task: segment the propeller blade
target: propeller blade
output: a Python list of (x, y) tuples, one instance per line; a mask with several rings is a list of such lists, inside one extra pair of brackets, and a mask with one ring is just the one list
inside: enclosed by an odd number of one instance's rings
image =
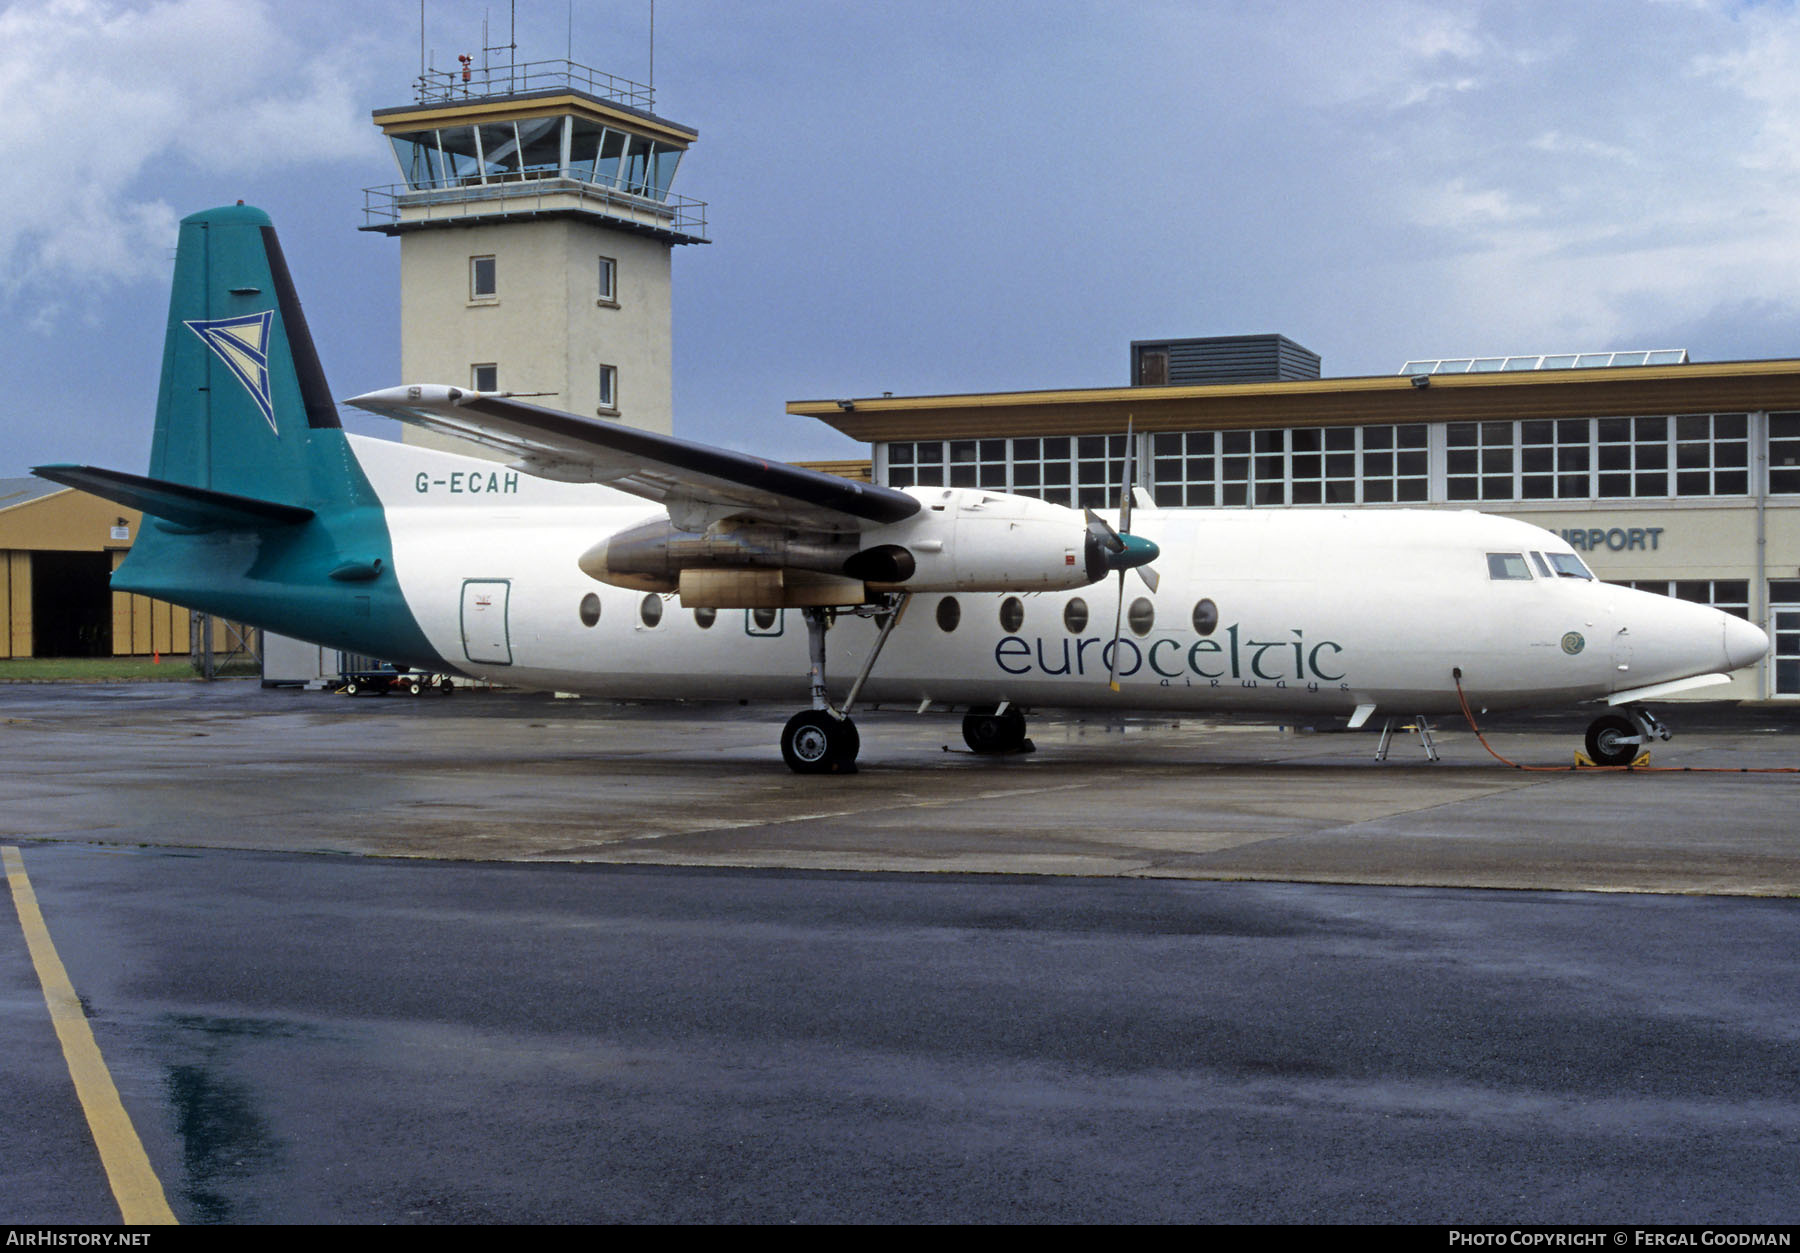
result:
[(1135, 567), (1139, 576), (1143, 581), (1150, 592), (1155, 593), (1158, 589), (1160, 579), (1158, 574), (1148, 565)]
[(1128, 413), (1123, 470), (1123, 479), (1121, 493), (1119, 531), (1129, 535), (1131, 528), (1134, 444), (1132, 429), (1132, 417)]
[(1089, 507), (1084, 511), (1089, 531), (1109, 553), (1118, 554), (1126, 552), (1126, 542), (1116, 530)]
[(1121, 690), (1117, 678), (1122, 622), (1122, 614), (1125, 583), (1125, 570), (1120, 568), (1118, 593), (1115, 617), (1115, 632), (1111, 652), (1111, 661), (1109, 667), (1109, 688), (1116, 693)]

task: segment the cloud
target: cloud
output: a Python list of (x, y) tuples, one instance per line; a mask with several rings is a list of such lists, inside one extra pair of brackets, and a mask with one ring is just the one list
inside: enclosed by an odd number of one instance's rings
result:
[(368, 144), (368, 122), (358, 103), (360, 59), (354, 45), (307, 45), (298, 32), (284, 29), (261, 0), (174, 0), (135, 6), (108, 0), (23, 0), (0, 12), (0, 113), (9, 119), (8, 176), (0, 182), (0, 254), (11, 296), (164, 277), (178, 216), (163, 196), (166, 188), (197, 175), (239, 174), (341, 159)]

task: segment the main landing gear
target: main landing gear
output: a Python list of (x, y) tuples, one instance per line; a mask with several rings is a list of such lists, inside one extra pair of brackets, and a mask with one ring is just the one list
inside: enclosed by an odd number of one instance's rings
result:
[(963, 718), (962, 733), (968, 747), (977, 754), (995, 754), (1033, 751), (1034, 747), (1027, 737), (1027, 726), (1025, 716), (1015, 707), (1003, 702), (1000, 706), (975, 706)]
[[(902, 593), (884, 598), (883, 603), (840, 611), (835, 608), (805, 608), (801, 611), (807, 627), (810, 665), (811, 708), (792, 716), (782, 731), (781, 750), (789, 769), (801, 774), (854, 773), (861, 739), (849, 714), (887, 639), (903, 615), (911, 595)], [(831, 706), (826, 691), (825, 635), (839, 611), (876, 618), (880, 623), (880, 634), (840, 710)]]
[(1588, 757), (1601, 766), (1629, 766), (1653, 739), (1668, 740), (1672, 734), (1649, 710), (1633, 705), (1626, 705), (1621, 712), (1610, 713), (1597, 718), (1587, 729), (1585, 744)]

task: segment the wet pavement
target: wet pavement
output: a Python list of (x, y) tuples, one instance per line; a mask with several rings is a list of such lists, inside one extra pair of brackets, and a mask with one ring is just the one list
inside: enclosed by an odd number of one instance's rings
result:
[[(963, 753), (954, 718), (862, 717), (863, 771), (850, 778), (796, 779), (774, 749), (785, 710), (615, 705), (504, 694), (354, 699), (237, 685), (0, 686), (0, 844), (20, 847), (49, 927), (171, 1205), (183, 1222), (972, 1221), (1792, 1222), (1800, 1131), (1800, 851), (1791, 820), (1800, 774), (1526, 774), (1496, 765), (1466, 732), (1442, 731), (1436, 766), (1403, 739), (1385, 765), (1371, 761), (1376, 737), (1256, 726), (1035, 719), (1036, 754), (994, 760)], [(117, 1221), (15, 922), (0, 930), (1, 1222)], [(1800, 728), (1788, 710), (1669, 706), (1656, 765), (1788, 767), (1800, 756)], [(1584, 718), (1507, 720), (1489, 738), (1513, 760), (1566, 765)]]
[[(1375, 734), (1314, 732), (1251, 724), (1034, 718), (1035, 754), (991, 759), (964, 751), (957, 718), (878, 712), (860, 715), (863, 769), (856, 776), (800, 778), (785, 770), (775, 745), (787, 709), (620, 704), (501, 693), (350, 698), (243, 684), (0, 685), (0, 744), (11, 767), (0, 778), (0, 838), (460, 859), (1153, 876), (1417, 885), (1800, 895), (1800, 841), (1790, 820), (1800, 796), (1800, 774), (1524, 772), (1498, 764), (1465, 729), (1440, 728), (1441, 763), (1432, 764), (1402, 735), (1386, 763), (1374, 762)], [(1790, 710), (1665, 706), (1677, 738), (1653, 750), (1654, 766), (1785, 769), (1800, 766), (1800, 721)], [(1489, 741), (1512, 762), (1568, 766), (1587, 715), (1501, 722)]]

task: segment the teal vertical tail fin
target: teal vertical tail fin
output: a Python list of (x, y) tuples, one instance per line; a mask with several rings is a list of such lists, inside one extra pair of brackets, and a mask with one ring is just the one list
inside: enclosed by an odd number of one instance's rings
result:
[(181, 222), (149, 472), (143, 476), (86, 466), (39, 466), (35, 473), (141, 510), (147, 515), (130, 553), (113, 575), (111, 586), (316, 642), (424, 668), (445, 669), (421, 630), (396, 579), (392, 539), (383, 508), (343, 432), (279, 243), (267, 214), (242, 204), (193, 214)]
[(158, 480), (313, 509), (366, 502), (366, 486), (341, 455), (340, 423), (274, 227), (263, 211), (239, 204), (196, 213), (182, 220), (167, 328), (149, 476)]

